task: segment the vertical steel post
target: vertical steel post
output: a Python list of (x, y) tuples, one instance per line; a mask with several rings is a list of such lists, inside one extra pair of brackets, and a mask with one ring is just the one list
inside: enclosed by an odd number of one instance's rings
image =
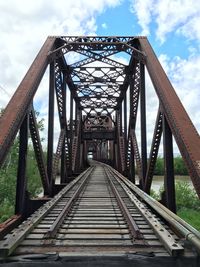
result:
[(29, 114), (29, 126), (30, 134), (32, 141), (36, 159), (38, 168), (40, 174), (43, 187), (44, 196), (45, 195), (49, 195), (49, 189), (50, 191), (49, 185), (50, 187), (49, 182), (46, 168), (45, 163), (40, 136), (35, 113), (34, 108), (32, 103), (31, 107), (31, 111)]
[(82, 118), (82, 114), (81, 110), (76, 107), (75, 112), (76, 110), (76, 114), (77, 126), (75, 130), (77, 132), (75, 133), (78, 139), (78, 145), (76, 149), (77, 149), (76, 156), (76, 166), (77, 164), (76, 168), (79, 173), (82, 166), (82, 152), (83, 152), (81, 140), (81, 131), (82, 129), (81, 124)]
[(65, 142), (63, 142), (62, 152), (61, 157), (61, 183), (66, 183), (67, 179), (66, 166), (66, 162), (65, 147)]
[[(129, 124), (129, 139), (130, 137), (130, 133), (131, 129), (134, 129), (135, 127), (134, 115), (133, 108), (133, 97), (134, 87), (133, 80), (131, 77), (130, 82), (130, 92), (129, 99), (130, 103), (129, 105), (130, 109)], [(129, 180), (135, 183), (135, 160), (134, 149), (131, 144), (131, 151), (129, 167)]]
[(125, 175), (127, 171), (127, 96), (125, 91), (124, 98), (124, 149), (125, 165)]
[(83, 142), (83, 167), (85, 168), (87, 164), (87, 142), (85, 139)]
[(122, 156), (121, 154), (122, 152), (120, 148), (120, 139), (122, 131), (122, 105), (120, 105), (120, 109), (118, 110), (116, 110), (116, 123), (117, 129), (116, 133), (117, 131), (116, 140), (116, 150), (115, 150), (117, 162), (117, 168), (119, 172), (122, 172), (122, 164), (121, 160)]
[(132, 152), (130, 158), (129, 177), (128, 176), (129, 180), (135, 184), (135, 164), (134, 155)]
[(141, 148), (142, 166), (142, 172), (143, 184), (145, 184), (145, 180), (147, 169), (147, 149), (146, 130), (146, 108), (145, 83), (145, 69), (144, 64), (141, 63), (140, 66), (140, 100), (141, 126)]
[(121, 137), (122, 133), (122, 103), (121, 103), (119, 112), (118, 115), (119, 113), (120, 127), (120, 132), (119, 134)]
[(72, 167), (72, 159), (73, 161), (72, 157), (72, 153), (73, 141), (73, 96), (71, 91), (70, 96), (70, 154), (71, 160), (70, 158), (71, 164), (70, 164)]
[(79, 111), (77, 103), (75, 101), (75, 130), (76, 136), (78, 134), (77, 129), (78, 131), (78, 120), (77, 122), (78, 118), (78, 113)]
[(173, 154), (173, 150), (172, 135), (171, 130), (169, 126), (165, 116), (163, 116), (163, 135), (164, 155), (164, 171), (165, 169), (164, 178), (164, 185), (166, 205), (171, 211), (176, 212), (175, 190), (174, 175), (174, 171)]
[(153, 176), (154, 171), (158, 154), (161, 138), (163, 130), (163, 115), (159, 106), (158, 110), (157, 117), (156, 119), (154, 132), (152, 141), (151, 150), (150, 150), (148, 166), (145, 181), (145, 189), (144, 189), (147, 194), (150, 194), (150, 192)]
[(114, 152), (115, 162), (114, 160), (115, 164), (115, 170), (116, 168), (119, 172), (119, 168), (118, 161), (119, 163), (118, 159), (119, 155), (118, 157), (119, 153), (118, 155), (118, 147), (117, 143), (118, 142), (114, 143)]
[(26, 176), (26, 163), (27, 159), (28, 139), (28, 127), (29, 123), (28, 116), (27, 114), (24, 119), (20, 128), (19, 139), (19, 153), (18, 166), (17, 177), (16, 194), (15, 213), (16, 214), (21, 214), (22, 216), (25, 215), (26, 201), (26, 189), (27, 185)]
[(65, 135), (62, 149), (61, 160), (61, 183), (66, 183), (67, 179), (66, 162), (66, 156), (65, 145), (66, 133), (66, 126), (67, 128), (66, 121), (66, 85), (64, 77), (63, 76), (62, 82), (62, 86), (63, 102), (63, 112), (62, 125), (61, 127), (65, 129)]
[(47, 155), (47, 172), (48, 176), (49, 184), (51, 184), (52, 177), (53, 163), (53, 154), (54, 136), (54, 96), (55, 78), (55, 65), (54, 61), (50, 63), (49, 76), (49, 105), (48, 124), (48, 136)]

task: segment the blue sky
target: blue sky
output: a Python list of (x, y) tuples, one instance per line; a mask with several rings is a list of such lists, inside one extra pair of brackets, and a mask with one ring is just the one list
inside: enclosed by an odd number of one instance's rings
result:
[[(142, 28), (138, 23), (136, 15), (131, 12), (130, 5), (130, 0), (125, 0), (118, 7), (108, 9), (97, 17), (97, 24), (98, 26), (96, 31), (97, 35), (141, 35)], [(151, 34), (147, 36), (151, 44), (156, 52), (158, 56), (163, 53), (168, 55), (171, 58), (178, 56), (185, 58), (187, 58), (190, 54), (188, 50), (192, 42), (180, 34), (177, 34), (173, 31), (168, 33), (165, 42), (161, 43), (156, 37), (156, 29), (157, 27), (155, 21), (152, 21), (150, 25)], [(195, 40), (192, 40), (194, 46)]]
[[(45, 0), (8, 0), (6, 1), (0, 1), (0, 32), (1, 36), (0, 43), (0, 96), (0, 107), (4, 107), (9, 100), (8, 95), (12, 95), (28, 69), (28, 68), (48, 35), (133, 35), (143, 35), (147, 36), (150, 42), (161, 62), (182, 102), (198, 131), (200, 131), (200, 108), (199, 108), (200, 96), (200, 1), (192, 0), (93, 0), (51, 0), (53, 1)], [(45, 83), (48, 83), (48, 78), (45, 77), (40, 87), (36, 96), (37, 106), (40, 106), (43, 117), (47, 116), (47, 110), (46, 97), (47, 93)], [(150, 108), (155, 101), (155, 95), (152, 90), (152, 86), (147, 76), (147, 95)], [(149, 113), (150, 118), (155, 116), (155, 111), (151, 109)], [(150, 120), (150, 124), (154, 123)]]

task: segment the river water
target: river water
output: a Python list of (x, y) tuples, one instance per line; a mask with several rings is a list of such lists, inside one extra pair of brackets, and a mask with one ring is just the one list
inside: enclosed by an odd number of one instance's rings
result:
[[(163, 188), (164, 178), (163, 176), (154, 176), (153, 179), (152, 188), (157, 194), (162, 186)], [(193, 185), (191, 180), (189, 176), (175, 176), (175, 181), (179, 181), (188, 182), (190, 185), (192, 189), (193, 187)]]

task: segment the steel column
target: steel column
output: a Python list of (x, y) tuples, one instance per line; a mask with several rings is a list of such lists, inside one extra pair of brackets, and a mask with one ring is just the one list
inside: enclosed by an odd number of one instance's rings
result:
[(127, 171), (127, 96), (125, 91), (124, 98), (124, 149), (125, 165), (125, 174)]
[(194, 187), (199, 197), (200, 197), (200, 138), (194, 126), (185, 110), (176, 93), (159, 62), (151, 46), (146, 38), (140, 38), (139, 40), (141, 47), (142, 51), (147, 55), (146, 61), (146, 65), (150, 76), (160, 101), (164, 114), (167, 119), (172, 132), (175, 138), (180, 151), (185, 162), (188, 168), (190, 176), (194, 185)]
[(20, 128), (19, 139), (19, 153), (18, 168), (17, 175), (16, 194), (15, 213), (16, 214), (20, 214), (24, 216), (26, 204), (26, 189), (27, 185), (26, 172), (27, 152), (28, 146), (28, 126), (29, 122), (28, 115), (26, 115), (22, 124)]
[(122, 133), (122, 104), (121, 102), (119, 111), (119, 115), (120, 129), (119, 127), (120, 131), (119, 134), (121, 137)]
[(172, 134), (169, 126), (165, 116), (163, 116), (163, 137), (164, 157), (164, 167), (165, 171), (164, 176), (164, 186), (166, 202), (166, 205), (171, 211), (176, 212), (176, 206), (175, 193), (174, 174), (173, 152)]
[(70, 154), (71, 160), (70, 158), (71, 164), (70, 164), (72, 167), (72, 161), (73, 161), (72, 157), (73, 151), (72, 153), (73, 143), (73, 95), (71, 91), (70, 92)]
[(61, 183), (66, 183), (67, 179), (66, 160), (65, 146), (65, 142), (63, 142), (62, 152), (61, 157), (61, 181), (60, 179)]
[(144, 64), (140, 64), (140, 110), (141, 128), (141, 155), (142, 167), (142, 171), (143, 185), (145, 182), (145, 180), (147, 168), (147, 149), (146, 130), (146, 105), (145, 86), (145, 71)]
[(163, 115), (160, 110), (160, 107), (158, 110), (157, 117), (155, 125), (154, 133), (150, 152), (148, 166), (145, 181), (145, 186), (144, 191), (150, 194), (150, 192), (153, 176), (156, 162), (159, 148), (162, 134), (162, 119)]
[(48, 138), (47, 157), (47, 171), (49, 182), (50, 185), (52, 179), (53, 161), (53, 155), (54, 137), (54, 100), (55, 92), (54, 94), (55, 84), (55, 65), (54, 61), (50, 63), (49, 72), (49, 105), (48, 124)]
[(128, 141), (130, 144), (130, 151), (129, 168), (129, 180), (135, 183), (135, 166), (134, 153), (134, 149), (132, 144), (131, 139), (130, 133), (131, 129), (135, 128), (134, 116), (133, 105), (133, 94), (134, 90), (133, 81), (134, 80), (130, 79), (130, 87), (129, 92), (130, 90), (129, 97), (129, 101), (130, 101), (129, 105), (130, 109), (129, 122), (129, 126)]
[(67, 132), (66, 130), (67, 126), (66, 121), (66, 84), (64, 78), (62, 80), (62, 86), (63, 110), (63, 122), (62, 128), (64, 129), (65, 135), (62, 149), (61, 160), (61, 183), (66, 183), (67, 179), (67, 175), (66, 160), (66, 149), (65, 145), (66, 133)]
[(78, 118), (78, 113), (79, 111), (77, 103), (75, 101), (75, 133), (77, 136), (78, 132), (77, 133), (78, 125), (78, 120), (77, 122)]
[(46, 166), (45, 167), (45, 162), (42, 147), (39, 132), (35, 114), (34, 108), (32, 105), (32, 109), (30, 113), (29, 114), (29, 127), (32, 141), (36, 159), (37, 161), (38, 170), (39, 170), (42, 183), (44, 192), (44, 195), (48, 195), (49, 193), (49, 183)]
[[(135, 184), (135, 166), (134, 153), (134, 149), (132, 148), (131, 151), (132, 152), (130, 156), (130, 163), (129, 170), (128, 179)], [(131, 148), (132, 146), (132, 145), (131, 143)]]

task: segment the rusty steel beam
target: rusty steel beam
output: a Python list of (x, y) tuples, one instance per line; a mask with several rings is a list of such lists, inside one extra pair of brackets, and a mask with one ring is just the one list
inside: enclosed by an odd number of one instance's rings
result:
[(175, 213), (176, 213), (176, 209), (175, 190), (175, 183), (174, 170), (173, 151), (173, 143), (171, 130), (165, 117), (164, 115), (163, 118), (163, 139), (164, 159), (164, 191), (165, 195), (166, 203), (164, 203), (169, 209)]
[(0, 225), (0, 240), (4, 238), (5, 234), (6, 235), (16, 227), (22, 222), (22, 215), (18, 214), (19, 215), (14, 215), (2, 223)]
[(40, 138), (37, 122), (34, 109), (33, 107), (29, 115), (29, 127), (33, 145), (36, 159), (37, 161), (38, 170), (39, 170), (43, 187), (44, 191), (44, 195), (48, 195), (49, 193), (49, 182), (47, 174), (47, 170), (45, 164), (44, 156)]
[(15, 214), (20, 214), (24, 217), (26, 205), (27, 182), (26, 169), (27, 156), (28, 148), (28, 130), (29, 118), (28, 114), (27, 114), (24, 119), (22, 124), (20, 128), (19, 137), (19, 150), (18, 165), (17, 174), (16, 193), (15, 212)]
[(147, 146), (146, 127), (146, 101), (145, 76), (145, 69), (143, 64), (140, 64), (140, 111), (141, 135), (141, 151), (142, 169), (142, 176), (145, 181), (145, 179), (147, 168)]
[(138, 62), (134, 67), (134, 73), (132, 78), (130, 78), (130, 112), (129, 125), (131, 129), (135, 129), (137, 116), (138, 110), (138, 106), (140, 91), (140, 65)]
[(5, 158), (21, 124), (26, 114), (27, 110), (31, 103), (34, 95), (37, 89), (45, 71), (48, 64), (48, 55), (49, 51), (51, 51), (54, 46), (55, 41), (55, 37), (48, 37), (46, 41), (32, 64), (24, 78), (11, 99), (5, 110), (3, 115), (0, 119), (0, 166), (1, 166)]
[(54, 137), (54, 110), (55, 88), (55, 63), (54, 61), (50, 63), (49, 68), (49, 94), (48, 113), (48, 135), (47, 154), (47, 171), (49, 184), (50, 184), (52, 179), (53, 161), (53, 155)]
[(135, 132), (136, 131), (132, 129), (130, 132), (131, 145), (133, 149), (134, 152), (134, 156), (136, 161), (137, 169), (139, 180), (140, 187), (143, 189), (144, 187), (144, 177), (142, 175), (142, 163), (140, 155), (140, 150), (139, 152), (138, 144)]
[(145, 180), (145, 184), (144, 191), (150, 194), (150, 192), (153, 176), (154, 171), (159, 149), (162, 133), (163, 132), (162, 121), (163, 114), (161, 113), (160, 108), (158, 110), (157, 117), (155, 125), (154, 133), (152, 141), (151, 149), (149, 157), (149, 159), (146, 176)]
[(54, 193), (54, 191), (56, 176), (59, 164), (59, 160), (61, 156), (63, 146), (65, 139), (65, 130), (63, 129), (61, 129), (60, 134), (58, 141), (56, 152), (54, 156), (53, 165), (52, 175), (52, 179), (50, 185), (50, 193), (52, 197)]
[(146, 65), (153, 84), (160, 101), (164, 115), (165, 115), (171, 130), (175, 138), (180, 151), (184, 160), (186, 164), (195, 189), (200, 199), (200, 137), (189, 117), (173, 88), (164, 71), (148, 41), (145, 37), (138, 40), (140, 41), (141, 49), (147, 56), (146, 61)]

